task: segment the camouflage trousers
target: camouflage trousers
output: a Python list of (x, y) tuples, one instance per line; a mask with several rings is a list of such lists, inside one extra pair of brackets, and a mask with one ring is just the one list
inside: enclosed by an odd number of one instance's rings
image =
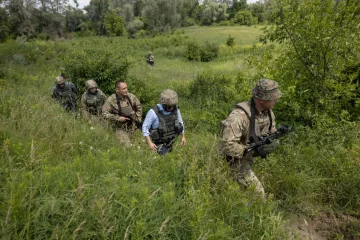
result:
[(231, 174), (234, 180), (238, 182), (239, 184), (245, 188), (247, 188), (251, 187), (263, 198), (265, 198), (265, 192), (263, 187), (261, 183), (251, 168), (252, 163), (253, 165), (254, 159), (250, 157), (244, 158), (235, 158), (228, 156), (227, 155), (227, 160), (231, 169)]

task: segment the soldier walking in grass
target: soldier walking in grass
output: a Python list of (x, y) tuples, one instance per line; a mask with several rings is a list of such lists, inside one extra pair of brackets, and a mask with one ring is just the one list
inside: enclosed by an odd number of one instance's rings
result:
[(149, 52), (146, 58), (147, 60), (147, 62), (148, 66), (153, 67), (154, 67), (154, 57), (152, 53), (150, 52)]
[(128, 88), (126, 83), (118, 79), (115, 83), (116, 93), (107, 98), (104, 105), (103, 104), (102, 113), (104, 119), (108, 120), (114, 129), (116, 137), (120, 142), (126, 146), (131, 146), (131, 140), (130, 135), (138, 128), (140, 128), (142, 115), (142, 107), (140, 102), (138, 98), (133, 94), (128, 92)]
[(88, 80), (85, 82), (85, 86), (86, 90), (81, 99), (81, 113), (83, 117), (87, 120), (91, 122), (98, 122), (101, 120), (102, 116), (102, 108), (105, 102), (107, 97), (106, 96), (99, 88), (98, 90), (97, 83), (93, 80)]
[(148, 111), (142, 127), (142, 132), (148, 145), (151, 150), (156, 151), (159, 155), (164, 155), (168, 152), (172, 152), (172, 146), (178, 135), (182, 135), (181, 142), (182, 146), (186, 145), (186, 140), (184, 130), (184, 123), (181, 115), (180, 110), (177, 106), (178, 102), (178, 96), (176, 92), (170, 89), (166, 89), (161, 93), (160, 98), (160, 103), (158, 104)]
[(77, 108), (77, 90), (75, 86), (72, 82), (68, 81), (64, 81), (66, 80), (61, 76), (57, 76), (55, 80), (55, 85), (53, 89), (52, 97), (58, 101), (63, 108), (67, 111), (72, 111), (73, 113), (77, 113), (78, 109)]
[(269, 79), (260, 79), (252, 90), (253, 97), (250, 101), (237, 104), (226, 120), (221, 122), (221, 139), (219, 147), (220, 151), (225, 157), (230, 166), (233, 178), (241, 185), (245, 187), (254, 187), (256, 191), (264, 198), (265, 194), (263, 186), (254, 173), (251, 168), (254, 161), (254, 157), (260, 156), (263, 158), (274, 151), (280, 142), (276, 139), (261, 147), (256, 148), (255, 151), (247, 151), (248, 144), (254, 141), (258, 141), (259, 137), (266, 136), (276, 131), (275, 122), (275, 117), (272, 109), (282, 95), (278, 88), (278, 83)]

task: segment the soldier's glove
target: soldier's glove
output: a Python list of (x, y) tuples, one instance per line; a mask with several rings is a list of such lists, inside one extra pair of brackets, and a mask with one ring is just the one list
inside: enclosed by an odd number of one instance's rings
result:
[[(267, 140), (269, 141), (265, 144), (263, 146), (264, 154), (265, 152), (266, 156), (275, 151), (275, 150), (279, 145), (280, 143), (278, 139), (274, 139), (272, 140)], [(252, 157), (257, 157), (261, 156), (258, 151), (256, 147), (252, 155)]]
[(263, 146), (264, 151), (266, 154), (267, 155), (274, 152), (276, 148), (280, 145), (280, 141), (277, 139), (272, 139), (274, 140), (269, 140), (269, 143), (268, 143)]

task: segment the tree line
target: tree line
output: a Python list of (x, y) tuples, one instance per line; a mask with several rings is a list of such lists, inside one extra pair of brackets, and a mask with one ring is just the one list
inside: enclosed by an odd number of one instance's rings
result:
[(80, 10), (77, 0), (70, 0), (75, 2), (75, 7), (70, 4), (69, 0), (0, 0), (0, 41), (3, 42), (9, 39), (16, 39), (17, 37), (45, 39), (51, 39), (61, 37), (101, 35), (99, 36), (121, 36), (126, 35), (131, 38), (142, 36), (166, 33), (180, 27), (196, 25), (250, 25), (267, 21), (269, 13), (270, 0), (248, 4), (246, 0), (207, 0), (203, 1), (195, 0), (91, 0), (89, 4)]

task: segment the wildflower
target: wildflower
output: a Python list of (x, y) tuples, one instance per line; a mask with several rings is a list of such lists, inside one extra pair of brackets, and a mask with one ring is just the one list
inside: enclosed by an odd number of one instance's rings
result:
[(90, 127), (90, 130), (94, 130), (95, 128), (94, 127)]
[(91, 150), (93, 150), (93, 147), (91, 146), (88, 148)]
[(79, 145), (83, 145), (83, 142), (79, 142)]

